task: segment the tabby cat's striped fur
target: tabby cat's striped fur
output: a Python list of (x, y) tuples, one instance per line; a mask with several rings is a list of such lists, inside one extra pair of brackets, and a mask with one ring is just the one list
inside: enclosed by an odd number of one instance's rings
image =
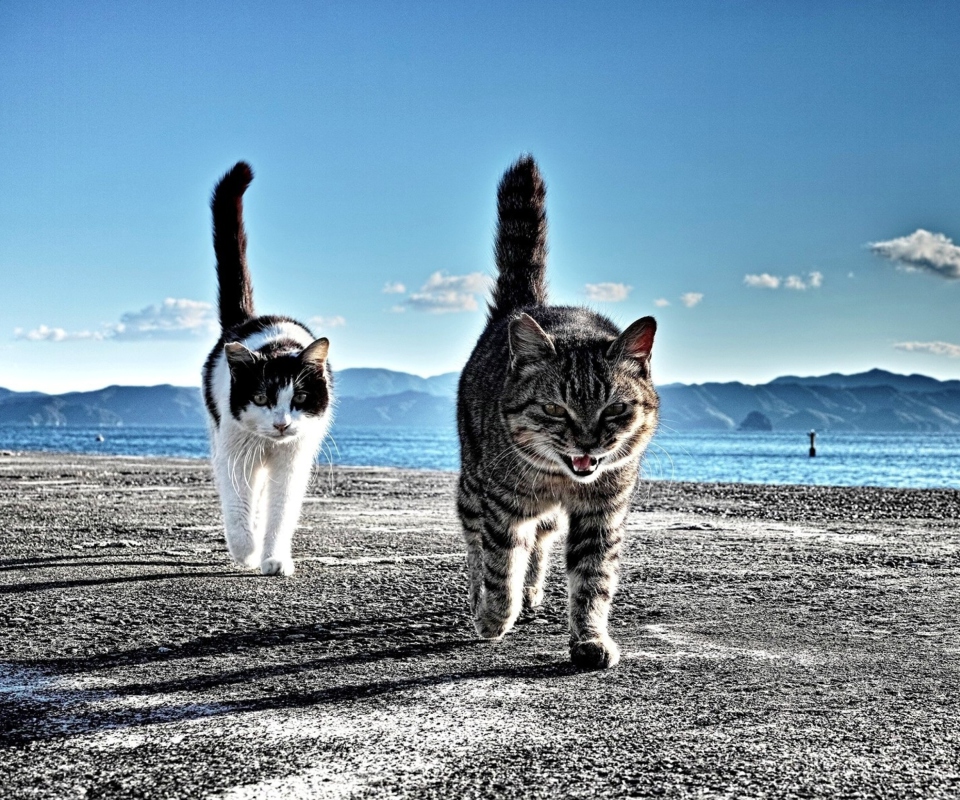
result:
[(566, 561), (569, 590), (570, 649), (572, 661), (587, 668), (613, 667), (619, 660), (619, 648), (607, 633), (608, 615), (617, 583), (625, 517), (639, 475), (639, 459), (657, 427), (659, 401), (650, 376), (650, 356), (657, 323), (645, 316), (622, 332), (608, 319), (586, 308), (547, 306), (545, 277), (546, 245), (545, 188), (534, 159), (524, 156), (506, 172), (499, 186), (496, 258), (499, 274), (489, 311), (489, 320), (461, 376), (457, 403), (462, 464), (457, 505), (466, 538), (470, 604), (479, 636), (497, 641), (510, 630), (524, 609), (535, 610), (541, 602), (549, 546), (557, 534), (567, 529)]

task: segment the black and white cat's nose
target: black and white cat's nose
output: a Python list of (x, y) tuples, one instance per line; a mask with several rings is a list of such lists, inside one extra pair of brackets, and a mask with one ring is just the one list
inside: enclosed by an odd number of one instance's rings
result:
[(273, 427), (282, 435), (290, 426), (288, 422), (274, 422)]

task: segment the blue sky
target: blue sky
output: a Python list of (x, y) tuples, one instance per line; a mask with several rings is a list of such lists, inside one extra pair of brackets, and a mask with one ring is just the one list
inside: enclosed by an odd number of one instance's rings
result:
[(553, 301), (588, 304), (623, 324), (650, 313), (660, 321), (653, 365), (658, 382), (766, 381), (779, 375), (861, 371), (874, 368), (960, 378), (960, 3), (771, 3), (727, 2), (523, 3), (409, 2), (229, 4), (24, 2), (5, 0), (0, 13), (0, 387), (55, 392), (124, 384), (198, 384), (201, 361), (217, 336), (212, 326), (215, 285), (207, 199), (217, 178), (241, 158), (258, 174), (245, 199), (257, 310), (295, 315), (329, 336), (334, 367), (384, 367), (429, 375), (460, 369), (483, 325), (484, 277), (492, 274), (495, 186), (502, 171), (523, 151), (538, 158), (548, 185)]

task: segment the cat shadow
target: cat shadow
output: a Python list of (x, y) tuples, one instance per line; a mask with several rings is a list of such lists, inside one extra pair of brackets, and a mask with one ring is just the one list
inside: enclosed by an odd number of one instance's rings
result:
[[(398, 661), (434, 655), (441, 655), (481, 644), (476, 639), (454, 638), (441, 641), (428, 641), (393, 644), (377, 650), (339, 655), (335, 654), (279, 665), (261, 666), (184, 679), (127, 685), (116, 691), (117, 695), (128, 696), (147, 695), (194, 691), (205, 691), (222, 687), (266, 680), (323, 669), (335, 669), (384, 661)], [(437, 626), (432, 630), (420, 630), (428, 635), (450, 631), (449, 626)]]
[(55, 569), (60, 568), (75, 569), (86, 566), (86, 562), (90, 561), (100, 566), (189, 567), (210, 567), (210, 561), (185, 561), (169, 559), (163, 560), (137, 559), (126, 558), (105, 560), (103, 553), (94, 555), (66, 557), (62, 556), (43, 559), (19, 559), (7, 561), (0, 561), (0, 573), (7, 572), (22, 572), (31, 570)]
[[(0, 595), (5, 595), (100, 586), (190, 578), (246, 578), (247, 576), (220, 571), (176, 572), (74, 579), (42, 581), (0, 585)], [(115, 563), (142, 566), (204, 566), (209, 567), (209, 563), (205, 563), (193, 565), (182, 562), (110, 562), (109, 567)]]
[[(360, 703), (379, 697), (491, 678), (530, 680), (570, 677), (582, 673), (567, 660), (503, 667), (456, 669), (390, 677), (391, 665), (474, 650), (489, 650), (491, 644), (475, 639), (463, 615), (455, 616), (448, 612), (429, 612), (418, 616), (332, 622), (319, 626), (294, 626), (267, 633), (270, 642), (262, 646), (263, 631), (201, 638), (179, 648), (177, 652), (161, 653), (154, 647), (98, 656), (8, 664), (36, 683), (44, 697), (35, 710), (30, 696), (24, 696), (20, 716), (26, 723), (0, 732), (0, 744), (22, 745), (37, 740), (60, 739), (112, 730), (271, 710), (312, 708), (345, 703)], [(84, 688), (71, 681), (66, 689), (55, 686), (59, 678), (124, 666), (152, 665), (166, 676), (177, 672), (172, 662), (183, 658), (231, 653), (250, 647), (289, 644), (292, 636), (298, 648), (309, 642), (323, 643), (347, 640), (369, 645), (359, 652), (331, 653), (281, 664), (264, 664), (262, 660), (243, 668), (183, 678), (167, 678), (104, 688)], [(380, 678), (362, 683), (351, 683), (304, 691), (276, 692), (274, 687), (261, 685), (262, 681), (318, 671), (335, 675), (341, 670), (369, 664), (383, 664)], [(259, 696), (239, 699), (198, 698), (173, 704), (142, 700), (181, 693), (214, 692), (237, 684), (255, 687)], [(57, 725), (44, 725), (44, 717), (56, 716)], [(98, 709), (97, 704), (119, 704), (120, 708)]]
[[(85, 656), (71, 656), (35, 661), (7, 662), (13, 666), (39, 670), (47, 674), (59, 676), (107, 670), (120, 666), (127, 667), (171, 662), (205, 656), (210, 657), (244, 653), (251, 650), (281, 647), (297, 644), (325, 643), (355, 639), (373, 639), (379, 634), (390, 633), (397, 636), (407, 629), (427, 634), (460, 629), (460, 625), (433, 625), (430, 620), (442, 619), (449, 620), (457, 613), (437, 611), (401, 617), (345, 620), (242, 631), (234, 631), (198, 637), (175, 647), (162, 647), (155, 644), (116, 652)], [(244, 578), (248, 576), (216, 573), (227, 577)], [(200, 573), (186, 573), (195, 577)]]
[[(178, 704), (101, 710), (83, 708), (85, 704), (138, 696), (120, 691), (67, 690), (54, 712), (55, 725), (44, 724), (45, 711), (49, 715), (49, 691), (42, 708), (22, 710), (21, 717), (28, 723), (18, 727), (12, 715), (5, 730), (0, 730), (0, 747), (26, 746), (33, 742), (70, 739), (76, 736), (88, 737), (99, 733), (132, 730), (153, 725), (186, 722), (267, 711), (313, 709), (344, 704), (359, 705), (374, 699), (411, 691), (421, 691), (435, 687), (451, 687), (468, 682), (502, 679), (522, 681), (574, 678), (584, 672), (567, 661), (557, 661), (552, 663), (456, 671), (370, 681), (358, 684), (341, 685), (310, 691), (297, 691), (281, 694), (271, 692), (252, 699), (192, 701)], [(484, 643), (466, 640), (461, 642), (445, 642), (426, 648), (423, 652), (442, 653), (465, 647), (486, 647)], [(448, 695), (446, 702), (452, 706), (456, 701)]]
[(37, 569), (46, 567), (75, 566), (71, 562), (103, 559), (103, 553), (46, 556), (0, 559), (0, 571), (7, 571), (25, 569)]

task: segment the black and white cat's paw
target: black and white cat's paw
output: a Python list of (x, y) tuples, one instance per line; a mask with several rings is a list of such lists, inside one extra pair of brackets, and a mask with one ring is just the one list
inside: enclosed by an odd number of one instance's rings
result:
[(261, 574), (265, 576), (276, 575), (287, 577), (292, 576), (295, 571), (294, 563), (292, 558), (286, 558), (270, 557), (263, 560), (260, 565)]
[(580, 668), (593, 670), (610, 668), (615, 666), (619, 663), (621, 654), (619, 646), (608, 634), (604, 633), (594, 638), (579, 640), (571, 640), (570, 649), (571, 661)]
[(229, 553), (234, 562), (240, 566), (247, 569), (255, 569), (261, 565), (262, 557), (259, 550), (244, 549), (228, 546)]

